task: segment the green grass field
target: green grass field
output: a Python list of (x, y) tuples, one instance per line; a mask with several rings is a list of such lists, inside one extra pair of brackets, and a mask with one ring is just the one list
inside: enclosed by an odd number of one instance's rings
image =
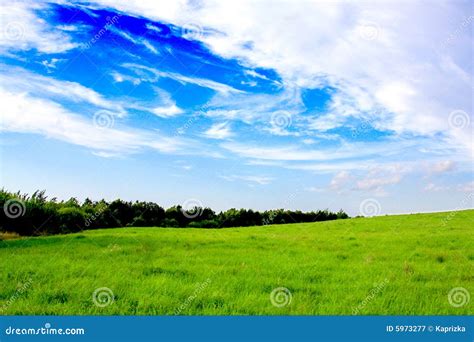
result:
[[(376, 314), (466, 315), (474, 313), (474, 299), (467, 303), (466, 292), (474, 297), (474, 210), (451, 213), (423, 214), (350, 219), (317, 223), (222, 229), (184, 229), (128, 228), (88, 231), (77, 234), (0, 241), (0, 314), (64, 315), (68, 314), (209, 315), (325, 315)], [(114, 293), (114, 301), (108, 301), (101, 289), (95, 305), (93, 291), (105, 287)], [(465, 289), (450, 298), (456, 306), (451, 305), (447, 294), (457, 286)], [(280, 292), (271, 300), (271, 292), (280, 286), (289, 290)]]

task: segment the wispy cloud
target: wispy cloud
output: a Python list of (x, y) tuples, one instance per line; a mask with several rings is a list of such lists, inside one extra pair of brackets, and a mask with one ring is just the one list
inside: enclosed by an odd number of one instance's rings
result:
[(56, 79), (52, 77), (47, 77), (29, 72), (21, 68), (9, 67), (0, 64), (5, 70), (9, 70), (9, 74), (0, 74), (0, 80), (3, 84), (8, 85), (9, 90), (20, 92), (26, 92), (33, 95), (52, 99), (56, 101), (60, 99), (76, 102), (81, 102), (89, 104), (95, 107), (103, 108), (109, 110), (111, 114), (120, 117), (127, 115), (127, 109), (135, 109), (143, 111), (147, 111), (157, 116), (164, 118), (173, 117), (178, 115), (184, 113), (183, 109), (178, 107), (175, 102), (167, 92), (157, 88), (154, 88), (156, 96), (152, 104), (139, 100), (131, 102), (123, 99), (107, 99), (101, 94), (76, 82), (64, 81)]
[(393, 165), (382, 167), (378, 167), (371, 169), (365, 177), (357, 181), (355, 185), (356, 190), (370, 191), (374, 191), (375, 193), (380, 195), (385, 194), (385, 186), (397, 184), (401, 181), (403, 176), (411, 170), (407, 166), (397, 165)]
[(40, 52), (49, 54), (62, 53), (75, 48), (78, 46), (68, 35), (59, 30), (55, 30), (43, 19), (38, 18), (35, 12), (48, 13), (47, 9), (49, 5), (41, 2), (23, 1), (1, 1), (0, 21), (2, 24), (2, 33), (0, 36), (0, 52), (9, 51), (18, 51), (31, 49), (35, 49)]
[(118, 115), (125, 115), (125, 111), (120, 101), (114, 101), (106, 99), (99, 93), (76, 82), (64, 81), (59, 80), (52, 77), (46, 77), (32, 73), (21, 68), (15, 67), (9, 67), (5, 65), (0, 65), (0, 67), (10, 72), (0, 74), (0, 80), (3, 85), (8, 86), (9, 91), (25, 92), (39, 96), (53, 98), (57, 99), (60, 98), (75, 102), (85, 102), (97, 107), (105, 108), (114, 112)]
[(151, 131), (102, 127), (95, 125), (92, 118), (85, 118), (64, 108), (58, 104), (46, 99), (37, 98), (24, 94), (15, 94), (0, 88), (0, 99), (3, 106), (3, 110), (1, 130), (5, 132), (14, 132), (40, 134), (44, 136), (89, 148), (99, 154), (110, 156), (136, 152), (144, 148), (151, 148), (166, 153), (180, 153), (186, 147), (191, 149), (192, 145), (176, 138), (161, 136)]
[[(122, 66), (139, 73), (140, 78), (142, 81), (153, 82), (160, 78), (167, 78), (172, 79), (183, 84), (193, 84), (202, 87), (211, 89), (223, 94), (242, 93), (243, 91), (234, 88), (228, 85), (207, 79), (183, 75), (178, 73), (158, 70), (154, 68), (148, 67), (144, 65), (135, 64), (131, 63), (126, 63)], [(156, 77), (152, 77), (148, 74), (140, 73), (140, 69), (142, 71), (144, 70), (154, 75)]]
[(144, 47), (150, 52), (151, 52), (156, 55), (160, 55), (160, 53), (156, 47), (146, 39), (143, 37), (138, 37), (128, 32), (126, 32), (117, 28), (113, 26), (110, 26), (109, 30), (119, 36), (131, 42), (136, 45), (140, 45)]
[(175, 116), (183, 113), (182, 109), (176, 106), (176, 104), (170, 104), (172, 105), (161, 107), (156, 107), (150, 110), (152, 113), (160, 117), (165, 117), (163, 118)]
[(332, 179), (329, 185), (330, 188), (334, 190), (341, 190), (349, 182), (353, 179), (349, 172), (344, 170), (337, 173)]
[(445, 160), (441, 161), (435, 162), (428, 165), (428, 169), (429, 173), (434, 173), (439, 174), (449, 172), (454, 170), (456, 166), (455, 162), (451, 160)]
[(458, 190), (463, 192), (474, 193), (474, 181), (470, 181), (472, 182), (465, 183), (458, 186)]
[(204, 136), (208, 138), (215, 139), (225, 139), (230, 137), (233, 136), (229, 123), (225, 122), (221, 123), (218, 123), (214, 124), (207, 130), (203, 133)]
[[(402, 135), (409, 134), (430, 136), (442, 134), (449, 138), (444, 141), (472, 153), (471, 131), (467, 126), (460, 129), (448, 125), (448, 114), (456, 109), (464, 110), (471, 119), (473, 113), (469, 113), (472, 88), (469, 81), (472, 61), (470, 49), (472, 38), (468, 29), (460, 30), (459, 25), (469, 12), (469, 3), (449, 2), (441, 6), (428, 6), (423, 2), (406, 2), (395, 7), (386, 2), (349, 4), (345, 2), (304, 2), (290, 5), (281, 1), (278, 5), (268, 2), (256, 6), (251, 2), (242, 1), (233, 7), (224, 2), (219, 4), (204, 1), (197, 7), (189, 3), (180, 3), (168, 8), (162, 4), (146, 5), (135, 2), (113, 5), (119, 9), (181, 26), (192, 16), (197, 26), (209, 28), (209, 34), (195, 36), (214, 53), (224, 58), (236, 58), (247, 66), (271, 68), (277, 71), (285, 83), (304, 88), (316, 88), (326, 84), (338, 90), (329, 105), (330, 112), (313, 120), (311, 127), (318, 130), (326, 130), (343, 125), (348, 116), (363, 117), (368, 113), (375, 114), (372, 123), (379, 129)], [(214, 109), (210, 114), (232, 116), (238, 109)], [(440, 84), (444, 84), (449, 93), (440, 93)], [(294, 18), (298, 18), (298, 25), (294, 25)], [(281, 32), (281, 27), (286, 27), (285, 34)], [(96, 3), (110, 3), (99, 0)]]
[[(276, 132), (288, 131), (291, 125), (291, 120), (298, 114), (305, 110), (301, 97), (300, 90), (293, 88), (289, 88), (274, 94), (246, 93), (235, 94), (230, 97), (223, 94), (216, 94), (205, 106), (204, 114), (212, 118), (222, 119), (236, 121), (241, 121), (250, 124), (257, 125), (268, 131), (274, 130)], [(276, 114), (280, 113), (282, 118), (286, 118), (286, 125), (283, 127), (272, 125), (272, 118)]]
[(437, 185), (433, 183), (429, 183), (422, 189), (426, 192), (435, 192), (446, 191), (450, 190), (450, 187), (447, 186)]
[(220, 144), (223, 148), (243, 157), (248, 158), (264, 160), (287, 161), (325, 161), (355, 158), (373, 158), (384, 154), (397, 155), (415, 145), (415, 143), (410, 141), (387, 141), (383, 144), (370, 142), (364, 143), (355, 143), (349, 144), (345, 143), (338, 146), (329, 146), (325, 148), (311, 149), (301, 147), (297, 145), (261, 146), (257, 143), (244, 143), (229, 142)]
[(275, 179), (271, 177), (252, 175), (221, 175), (220, 177), (223, 179), (230, 181), (242, 180), (248, 183), (255, 183), (261, 185), (266, 185), (271, 183), (271, 182)]

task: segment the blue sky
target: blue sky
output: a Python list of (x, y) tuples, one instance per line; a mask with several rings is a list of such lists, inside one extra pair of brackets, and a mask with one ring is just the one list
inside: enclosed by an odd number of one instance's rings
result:
[(192, 199), (217, 210), (238, 207), (259, 209), (282, 208), (309, 210), (343, 208), (352, 215), (435, 211), (473, 207), (472, 27), (474, 20), (472, 5), (467, 1), (445, 1), (431, 7), (424, 2), (366, 2), (358, 4), (301, 1), (272, 3), (244, 1), (236, 3), (206, 1), (150, 2), (144, 1), (38, 2), (1, 0), (0, 93), (2, 106), (1, 139), (1, 185), (9, 190), (27, 192), (45, 188), (51, 196), (101, 199), (152, 200), (166, 207)]

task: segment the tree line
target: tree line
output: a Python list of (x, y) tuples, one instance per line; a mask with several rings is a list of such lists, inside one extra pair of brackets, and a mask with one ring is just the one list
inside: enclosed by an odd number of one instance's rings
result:
[(110, 202), (104, 200), (94, 201), (87, 199), (80, 203), (75, 197), (65, 201), (59, 201), (55, 198), (48, 198), (44, 191), (36, 191), (32, 195), (9, 192), (3, 189), (0, 192), (0, 204), (3, 209), (1, 212), (0, 231), (11, 232), (27, 236), (50, 234), (60, 234), (76, 232), (87, 229), (126, 227), (173, 227), (214, 228), (256, 226), (276, 224), (323, 221), (349, 218), (342, 209), (336, 213), (326, 210), (320, 210), (307, 212), (279, 209), (260, 212), (249, 209), (231, 209), (217, 213), (210, 208), (194, 205), (186, 206), (176, 205), (166, 209), (153, 202), (145, 202), (141, 201), (129, 202), (118, 199)]

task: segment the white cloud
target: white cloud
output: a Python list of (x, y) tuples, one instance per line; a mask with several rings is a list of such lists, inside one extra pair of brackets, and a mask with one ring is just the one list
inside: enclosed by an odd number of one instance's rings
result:
[(193, 165), (189, 164), (186, 160), (177, 160), (174, 162), (176, 165), (176, 167), (186, 171), (189, 171), (193, 169)]
[(0, 0), (0, 21), (2, 24), (0, 35), (0, 52), (7, 51), (17, 51), (22, 50), (35, 49), (43, 53), (62, 53), (72, 49), (79, 45), (71, 41), (70, 37), (62, 32), (51, 27), (46, 21), (35, 14), (35, 10), (47, 15), (48, 5), (40, 2), (22, 1), (14, 1)]
[[(114, 115), (120, 117), (127, 115), (126, 108), (128, 108), (146, 111), (163, 118), (173, 117), (178, 115), (184, 113), (184, 110), (178, 107), (171, 97), (169, 93), (161, 89), (155, 88), (156, 97), (152, 106), (148, 103), (142, 104), (138, 101), (123, 101), (106, 99), (103, 95), (78, 83), (74, 82), (58, 80), (51, 77), (46, 77), (32, 73), (20, 68), (8, 68), (0, 64), (5, 70), (9, 70), (8, 74), (6, 73), (0, 74), (0, 82), (8, 86), (9, 90), (15, 92), (25, 92), (38, 97), (46, 98), (50, 98), (56, 102), (58, 99), (64, 99), (75, 102), (83, 102), (91, 105), (109, 110)], [(124, 81), (126, 76), (113, 72), (112, 77), (118, 82)]]
[[(474, 181), (472, 181), (467, 183), (459, 185), (458, 187), (459, 191), (465, 192), (474, 193)], [(474, 206), (474, 203), (473, 204)]]
[(341, 126), (344, 121), (345, 120), (341, 117), (333, 113), (329, 113), (321, 116), (315, 119), (310, 121), (309, 128), (312, 129), (319, 131), (324, 131), (322, 132)]
[(149, 23), (147, 23), (146, 26), (147, 29), (157, 33), (161, 33), (163, 31), (160, 28)]
[(75, 32), (81, 30), (87, 29), (88, 31), (90, 28), (91, 27), (84, 25), (57, 25), (55, 28), (59, 30), (65, 31), (68, 32)]
[(263, 176), (247, 175), (221, 175), (220, 177), (224, 179), (229, 181), (242, 180), (247, 182), (254, 183), (261, 185), (265, 185), (270, 184), (273, 179), (275, 178)]
[(128, 32), (121, 30), (118, 29), (112, 25), (109, 28), (110, 31), (114, 33), (131, 42), (136, 45), (141, 45), (147, 49), (149, 51), (156, 55), (160, 55), (160, 53), (155, 46), (146, 39), (142, 37), (137, 37)]
[(119, 73), (120, 72), (113, 71), (111, 74), (111, 75), (115, 82), (119, 83), (127, 81), (132, 83), (133, 85), (137, 85), (141, 83), (141, 80), (138, 78), (133, 77)]
[[(234, 93), (242, 93), (242, 91), (234, 88), (225, 84), (206, 79), (194, 77), (186, 76), (181, 74), (170, 72), (161, 71), (159, 70), (142, 65), (130, 63), (126, 63), (122, 66), (139, 74), (141, 81), (154, 82), (159, 78), (169, 78), (174, 80), (183, 84), (193, 84), (202, 87), (211, 89), (226, 95)], [(149, 77), (151, 72), (155, 77)], [(143, 74), (143, 71), (148, 72)]]
[(417, 95), (416, 90), (411, 87), (408, 83), (400, 82), (391, 82), (382, 85), (375, 94), (375, 98), (381, 103), (384, 104), (385, 108), (394, 113), (401, 112), (407, 112), (410, 108), (409, 103), (409, 99)]
[(256, 78), (258, 78), (269, 81), (270, 79), (267, 77), (259, 73), (254, 70), (246, 69), (248, 70), (244, 70), (244, 73), (249, 76)]
[(151, 110), (152, 113), (160, 117), (166, 118), (169, 117), (175, 116), (183, 113), (184, 111), (180, 108), (175, 105), (177, 104), (171, 104), (173, 105), (162, 107), (156, 107), (152, 109)]
[(376, 178), (372, 175), (357, 182), (356, 185), (356, 189), (361, 190), (371, 190), (380, 189), (382, 186), (387, 185), (396, 184), (400, 182), (402, 177), (398, 174), (393, 174), (395, 175), (383, 175)]
[(354, 189), (364, 191), (373, 191), (377, 195), (385, 195), (386, 193), (384, 187), (388, 185), (392, 185), (397, 184), (401, 181), (404, 175), (412, 171), (411, 165), (403, 164), (394, 164), (392, 165), (383, 165), (372, 168), (369, 171), (363, 178), (356, 182)]
[(450, 188), (446, 186), (442, 186), (436, 185), (433, 183), (429, 183), (422, 189), (426, 192), (433, 192), (446, 191), (450, 189)]
[(288, 169), (308, 171), (315, 173), (331, 173), (344, 171), (351, 170), (367, 170), (375, 163), (372, 161), (358, 161), (345, 161), (343, 162), (337, 161), (310, 163), (306, 163), (302, 164), (298, 163), (292, 164), (282, 164), (278, 166), (289, 168)]
[[(377, 115), (373, 122), (380, 129), (393, 131), (400, 135), (409, 134), (433, 136), (439, 132), (446, 136), (445, 142), (465, 151), (469, 157), (473, 150), (470, 127), (457, 130), (448, 125), (448, 114), (455, 109), (467, 110), (471, 108), (472, 84), (470, 79), (472, 64), (470, 25), (463, 25), (470, 12), (470, 1), (449, 1), (428, 7), (424, 1), (401, 2), (395, 5), (393, 1), (337, 2), (318, 1), (306, 2), (239, 1), (230, 3), (226, 1), (177, 2), (161, 2), (145, 3), (137, 0), (118, 3), (110, 0), (98, 0), (97, 3), (138, 15), (183, 26), (192, 19), (193, 24), (206, 28), (206, 34), (196, 36), (215, 53), (226, 58), (238, 58), (246, 67), (275, 69), (286, 84), (312, 88), (327, 84), (338, 90), (330, 105), (332, 116), (324, 117), (314, 123), (313, 128), (324, 130), (342, 124), (348, 116), (364, 116), (367, 112)], [(219, 113), (233, 113), (228, 110)]]
[(311, 151), (301, 150), (294, 146), (268, 147), (261, 147), (249, 144), (229, 143), (224, 143), (222, 147), (242, 157), (265, 160), (301, 160), (324, 159), (331, 158), (327, 154), (317, 151)]
[(93, 90), (75, 82), (65, 81), (58, 80), (50, 77), (46, 77), (32, 73), (20, 68), (10, 68), (0, 64), (3, 69), (9, 72), (0, 74), (0, 83), (8, 87), (11, 92), (25, 92), (42, 97), (50, 97), (56, 99), (60, 98), (67, 99), (74, 102), (85, 102), (95, 106), (111, 110), (119, 116), (125, 115), (125, 111), (120, 103), (106, 99), (100, 94)]
[(440, 161), (433, 163), (428, 166), (429, 168), (429, 172), (432, 173), (437, 173), (437, 174), (449, 172), (454, 170), (456, 166), (455, 162), (450, 160), (443, 160), (445, 161)]
[(159, 55), (157, 54), (161, 54), (160, 53), (156, 48), (155, 46), (151, 44), (148, 40), (144, 39), (141, 42), (147, 49), (153, 53)]
[[(445, 142), (469, 153), (473, 151), (471, 127), (453, 128), (446, 124), (450, 111), (458, 109), (467, 111), (470, 107), (472, 87), (470, 72), (472, 65), (472, 56), (469, 48), (473, 43), (466, 16), (469, 12), (469, 2), (446, 2), (437, 6), (428, 6), (422, 1), (404, 2), (395, 6), (389, 1), (356, 3), (340, 2), (318, 2), (284, 3), (241, 1), (236, 3), (205, 1), (198, 4), (182, 1), (172, 3), (161, 1), (150, 3), (134, 0), (125, 3), (108, 0), (98, 0), (91, 6), (116, 8), (124, 12), (182, 26), (193, 24), (206, 29), (206, 34), (196, 36), (215, 53), (226, 58), (237, 58), (248, 68), (247, 75), (265, 78), (251, 69), (259, 67), (275, 69), (282, 78), (285, 87), (292, 86), (313, 88), (328, 85), (337, 90), (329, 106), (330, 112), (312, 122), (312, 129), (325, 130), (342, 125), (348, 116), (363, 116), (367, 113), (378, 113), (384, 120), (374, 119), (373, 124), (380, 129), (392, 130), (399, 134), (411, 133), (432, 136), (438, 132), (447, 135)], [(0, 45), (7, 49), (20, 49), (35, 48), (43, 52), (63, 52), (76, 46), (63, 31), (54, 31), (41, 19), (34, 14), (34, 10), (41, 9), (43, 4), (2, 1), (2, 22), (17, 24), (20, 39), (11, 40), (10, 30), (5, 30)], [(238, 93), (237, 89), (213, 81), (164, 72), (161, 76), (213, 89), (222, 93)], [(208, 113), (238, 117), (242, 115), (240, 109), (213, 109)], [(298, 18), (298, 24), (294, 25), (294, 18)]]
[[(406, 157), (412, 152), (434, 151), (440, 155), (446, 154), (448, 147), (473, 153), (472, 126), (454, 128), (449, 125), (449, 113), (456, 109), (463, 109), (471, 117), (472, 84), (471, 79), (472, 54), (467, 47), (474, 45), (468, 28), (459, 29), (459, 24), (466, 14), (463, 2), (448, 2), (435, 6), (427, 6), (422, 2), (404, 2), (395, 6), (389, 2), (365, 2), (361, 4), (344, 2), (256, 3), (251, 1), (227, 2), (203, 1), (198, 4), (184, 1), (171, 2), (115, 1), (104, 0), (98, 2), (133, 14), (184, 26), (191, 18), (197, 25), (208, 28), (205, 35), (197, 36), (212, 51), (224, 57), (237, 59), (246, 69), (247, 76), (269, 81), (267, 77), (250, 69), (259, 67), (275, 69), (282, 78), (281, 91), (274, 94), (245, 93), (228, 85), (211, 80), (163, 71), (136, 64), (122, 65), (135, 75), (129, 76), (116, 72), (112, 74), (116, 82), (154, 82), (161, 77), (214, 90), (218, 93), (207, 103), (206, 116), (223, 120), (240, 120), (279, 135), (293, 134), (286, 130), (273, 130), (270, 125), (271, 113), (283, 107), (289, 110), (294, 119), (292, 128), (325, 131), (346, 125), (351, 117), (361, 118), (378, 129), (393, 132), (407, 138), (347, 145), (342, 140), (341, 147), (299, 146), (295, 144), (284, 144), (261, 146), (254, 142), (238, 143), (224, 142), (221, 147), (255, 163), (265, 163), (293, 169), (321, 172), (343, 172), (349, 170), (369, 170), (369, 176), (360, 178), (353, 190), (382, 192), (387, 185), (400, 183), (405, 170), (373, 171), (371, 167), (377, 158)], [(86, 119), (51, 101), (61, 97), (76, 102), (84, 102), (125, 115), (124, 108), (138, 108), (136, 104), (126, 104), (111, 100), (96, 92), (77, 83), (60, 81), (38, 76), (12, 74), (1, 75), (1, 82), (9, 86), (7, 95), (1, 95), (9, 101), (17, 100), (25, 106), (42, 106), (38, 117), (16, 110), (20, 124), (7, 115), (5, 119), (7, 130), (37, 133), (91, 148), (102, 156), (149, 147), (165, 151), (179, 150), (180, 143), (142, 131), (112, 129), (110, 141), (106, 141)], [(44, 53), (63, 52), (76, 47), (66, 34), (71, 28), (62, 27), (55, 31), (33, 13), (40, 5), (25, 6), (17, 2), (13, 11), (7, 11), (11, 6), (2, 0), (2, 16), (6, 16), (6, 22), (28, 23), (27, 30), (13, 44), (4, 34), (0, 42), (0, 49), (13, 50), (34, 48)], [(301, 99), (301, 88), (321, 88), (326, 86), (335, 89), (325, 113), (309, 113), (307, 122), (299, 114), (305, 109)], [(184, 111), (171, 100), (139, 107), (161, 117), (172, 117)], [(203, 135), (224, 140), (232, 135), (229, 123), (216, 123)], [(429, 164), (432, 173), (449, 172), (459, 163), (450, 161)], [(367, 39), (366, 24), (376, 23), (374, 39)], [(130, 39), (153, 51), (154, 46), (129, 35)], [(64, 117), (69, 124), (61, 132), (53, 123), (64, 124)], [(457, 34), (447, 44), (444, 40), (453, 32)], [(92, 132), (90, 141), (84, 141), (88, 129)], [(427, 140), (419, 145), (419, 136), (426, 136)], [(315, 139), (304, 139), (310, 146)], [(457, 157), (465, 161), (467, 155)]]
[[(369, 191), (378, 196), (386, 196), (385, 186), (389, 185), (398, 184), (402, 179), (404, 175), (412, 171), (414, 166), (409, 163), (401, 164), (370, 164), (364, 163), (356, 164), (340, 163), (339, 167), (341, 170), (336, 173), (326, 188), (316, 188), (307, 191), (335, 191), (340, 194), (347, 191)], [(321, 171), (325, 172), (338, 169), (338, 164), (330, 164), (326, 165), (311, 165), (307, 170)]]
[(402, 179), (404, 174), (405, 174), (411, 169), (405, 165), (393, 164), (391, 165), (378, 165), (374, 167), (369, 167), (367, 171), (361, 177), (344, 170), (339, 172), (334, 176), (329, 184), (329, 189), (338, 191), (340, 193), (347, 190), (360, 191), (370, 191), (377, 195), (381, 196), (386, 194), (384, 187), (388, 185), (398, 184)]
[(320, 192), (325, 192), (326, 190), (325, 188), (313, 187), (309, 187), (305, 188), (305, 191), (311, 192), (322, 193)]
[(307, 139), (302, 139), (302, 143), (307, 145), (311, 145), (316, 143), (317, 142), (313, 139), (309, 139), (309, 138)]
[[(347, 191), (369, 191), (378, 196), (382, 196), (386, 195), (385, 186), (389, 185), (398, 184), (402, 179), (404, 175), (412, 171), (413, 167), (410, 163), (400, 164), (360, 164), (355, 167), (352, 164), (340, 163), (342, 170), (338, 171), (331, 180), (326, 190), (336, 191), (340, 193)], [(328, 171), (337, 169), (337, 165), (329, 164), (331, 165), (319, 165), (319, 168), (313, 169), (319, 171)], [(352, 169), (352, 172), (347, 171)]]
[(135, 152), (144, 148), (149, 148), (168, 153), (179, 153), (193, 145), (177, 139), (161, 136), (153, 132), (141, 130), (110, 128), (101, 128), (95, 125), (92, 118), (87, 119), (68, 110), (53, 101), (32, 97), (26, 94), (12, 93), (0, 87), (0, 102), (2, 103), (1, 130), (10, 132), (40, 134), (46, 137), (63, 141), (92, 149), (99, 156), (112, 156)]
[(217, 139), (225, 139), (230, 137), (233, 136), (229, 123), (225, 122), (221, 123), (217, 123), (212, 125), (209, 129), (205, 131), (203, 135), (208, 138)]
[(233, 96), (226, 96), (226, 94), (218, 94), (211, 99), (205, 106), (204, 114), (212, 118), (218, 118), (241, 121), (250, 124), (260, 123), (264, 130), (279, 134), (276, 135), (288, 135), (288, 130), (272, 124), (274, 114), (283, 119), (288, 119), (288, 124), (297, 119), (297, 114), (304, 111), (300, 90), (295, 88), (286, 88), (282, 91), (275, 94), (265, 94), (243, 93), (233, 94)]
[(65, 61), (63, 60), (65, 59), (52, 58), (49, 60), (43, 60), (41, 63), (45, 68), (48, 73), (50, 73), (57, 67), (57, 63)]
[(348, 182), (352, 180), (353, 177), (346, 171), (341, 171), (334, 176), (330, 183), (329, 187), (334, 190), (339, 190), (343, 187), (347, 185)]
[[(246, 143), (227, 142), (221, 144), (221, 147), (243, 157), (247, 158), (263, 160), (284, 161), (324, 161), (359, 158), (363, 157), (367, 158), (371, 157), (396, 155), (416, 146), (417, 141), (405, 141), (400, 140), (396, 141), (387, 141), (383, 143), (370, 142), (364, 143), (344, 143), (338, 146), (331, 145), (330, 147), (315, 149), (305, 149), (297, 145), (261, 146), (255, 143), (250, 142)], [(361, 162), (357, 159), (354, 163)]]

